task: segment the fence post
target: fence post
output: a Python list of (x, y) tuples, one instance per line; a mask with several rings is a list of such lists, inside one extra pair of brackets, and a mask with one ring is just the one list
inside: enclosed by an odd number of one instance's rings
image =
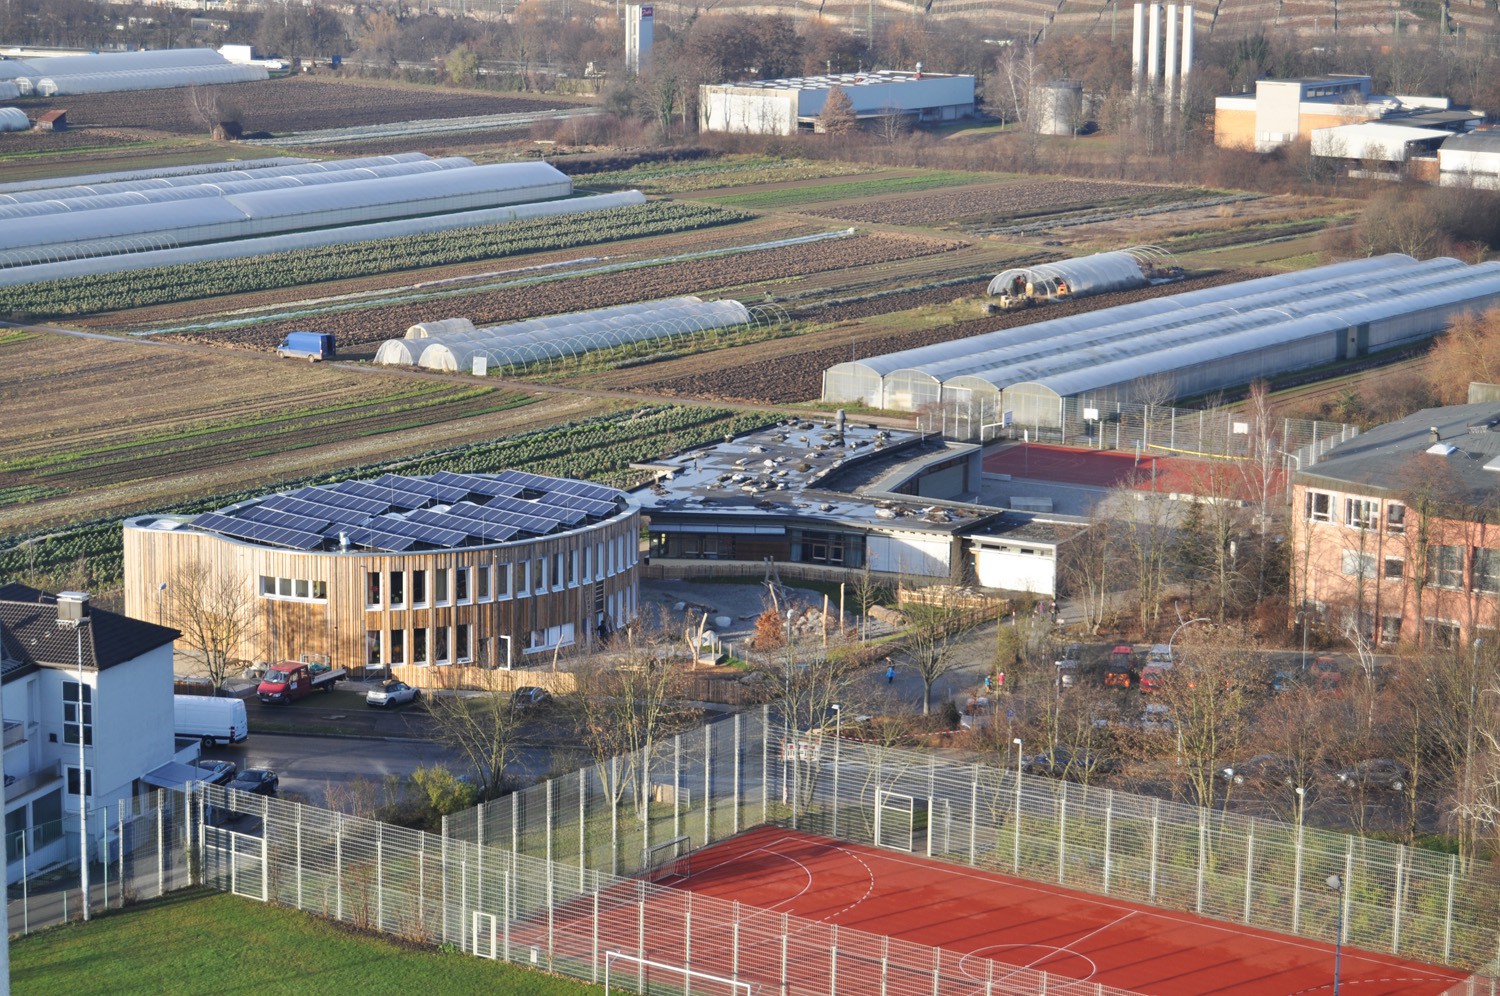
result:
[(881, 935), (881, 981), (880, 996), (887, 996), (889, 977), (889, 935)]
[(611, 781), (610, 802), (611, 807), (610, 870), (612, 875), (618, 875), (619, 841), (618, 804), (622, 789), (619, 772), (618, 756), (611, 756), (610, 761), (610, 777)]
[(155, 799), (157, 822), (157, 856), (158, 890), (159, 897), (165, 894), (165, 849), (163, 793), (160, 789), (155, 792)]
[(712, 842), (712, 820), (713, 780), (712, 725), (705, 723), (704, 730), (703, 795), (704, 817), (704, 828), (703, 845), (706, 846)]
[(384, 926), (383, 911), (383, 871), (384, 867), (383, 854), (383, 823), (376, 822), (376, 911), (377, 915), (376, 926), (376, 931), (382, 931)]
[(425, 842), (428, 835), (423, 832), (418, 839), (419, 846), (418, 859), (418, 890), (417, 923), (426, 936), (431, 937), (431, 933), (426, 929), (425, 910)]
[(741, 907), (738, 900), (732, 902), (731, 907), (733, 918), (731, 925), (731, 979), (739, 979), (740, 933)]
[(673, 735), (673, 837), (681, 836), (681, 784), (682, 752), (681, 733)]
[[(295, 854), (296, 908), (300, 910), (304, 908), (303, 885), (302, 826), (303, 804), (299, 802), (295, 804)], [(446, 824), (446, 815), (443, 820)]]
[(588, 866), (586, 844), (586, 837), (588, 782), (587, 767), (578, 770), (579, 813), (579, 888), (580, 892), (584, 891), (586, 884), (585, 872)]
[[(503, 951), (505, 961), (510, 962), (510, 925), (512, 917), (512, 893), (518, 865), (519, 855), (512, 851), (509, 862), (502, 862), (502, 883)], [(483, 906), (483, 886), (482, 879), (476, 878), (476, 907)]]
[(1450, 858), (1450, 868), (1448, 874), (1448, 885), (1444, 929), (1444, 963), (1450, 962), (1451, 951), (1453, 920), (1453, 911), (1455, 888), (1455, 872), (1457, 856), (1453, 854)]
[(742, 798), (742, 757), (741, 753), (742, 745), (741, 739), (742, 733), (742, 714), (737, 712), (734, 716), (733, 723), (733, 756), (732, 769), (733, 787), (732, 834), (738, 834), (740, 827), (740, 822)]
[(554, 779), (548, 779), (544, 784), (544, 799), (545, 809), (544, 832), (544, 856), (550, 868), (554, 858), (553, 848), (554, 814), (555, 803), (554, 790)]
[(1058, 863), (1057, 880), (1061, 885), (1065, 879), (1066, 845), (1067, 793), (1067, 781), (1063, 779), (1060, 783), (1061, 792), (1058, 796), (1058, 848), (1057, 857)]
[(472, 950), (473, 944), (466, 948), (467, 939), (470, 935), (470, 931), (466, 928), (464, 923), (465, 915), (468, 911), (467, 888), (467, 846), (460, 861), (460, 921), (458, 935), (460, 939), (460, 950)]
[(441, 933), (441, 943), (449, 943), (449, 908), (448, 895), (449, 867), (448, 850), (449, 844), (448, 817), (444, 815), (442, 823), (442, 831), (440, 851), (441, 873), (440, 899), (442, 906)]
[(769, 742), (771, 735), (769, 713), (770, 705), (765, 703), (762, 707), (762, 728), (761, 732), (762, 746), (761, 793), (761, 806), (762, 810), (760, 822), (763, 825), (768, 822), (769, 802), (769, 779), (771, 771), (769, 760)]
[(837, 979), (838, 933), (838, 924), (830, 924), (830, 967), (829, 996), (838, 996)]
[[(692, 966), (692, 905), (693, 893), (686, 890), (683, 894), (684, 905), (683, 924), (684, 959), (683, 964), (684, 969), (690, 971)], [(687, 991), (690, 996), (691, 990), (690, 981), (691, 975), (685, 977), (689, 982)]]
[(788, 992), (788, 914), (782, 912), (781, 917), (780, 946), (780, 992)]
[(1206, 871), (1206, 809), (1200, 808), (1199, 813), (1197, 856), (1196, 894), (1195, 901), (1197, 913), (1201, 915), (1203, 910), (1203, 900)]
[(1296, 934), (1300, 933), (1300, 912), (1302, 885), (1302, 871), (1304, 832), (1304, 825), (1300, 817), (1300, 805), (1299, 816), (1295, 841), (1294, 867), (1292, 933)]
[(1254, 858), (1254, 842), (1255, 818), (1250, 816), (1247, 834), (1247, 854), (1246, 858), (1244, 908), (1242, 920), (1247, 925), (1250, 921), (1252, 899)]
[(1353, 890), (1346, 884), (1351, 881), (1353, 860), (1353, 846), (1352, 837), (1346, 837), (1346, 849), (1344, 875), (1345, 888), (1339, 892), (1339, 901), (1342, 907), (1339, 940), (1341, 944), (1348, 933), (1350, 910), (1350, 895)]
[(1112, 838), (1113, 789), (1106, 789), (1105, 821), (1105, 836), (1103, 852), (1103, 880), (1102, 884), (1104, 896), (1110, 895), (1111, 882)]
[(124, 801), (120, 800), (117, 805), (117, 819), (118, 853), (119, 907), (124, 908), (126, 895), (125, 880), (126, 873), (125, 850), (125, 838)]
[(1154, 799), (1151, 823), (1151, 841), (1149, 871), (1149, 898), (1152, 903), (1156, 902), (1158, 870), (1158, 853), (1160, 814), (1160, 799)]
[(969, 825), (969, 862), (972, 867), (977, 865), (977, 824), (978, 790), (980, 771), (979, 764), (971, 766), (971, 801)]
[(1405, 844), (1397, 844), (1397, 864), (1394, 877), (1395, 885), (1395, 892), (1393, 908), (1393, 915), (1391, 953), (1399, 953), (1401, 929), (1401, 910), (1404, 902), (1405, 854)]
[(336, 920), (343, 921), (342, 859), (343, 813), (336, 813), (335, 828), (335, 856)]
[(933, 960), (931, 973), (932, 987), (932, 996), (940, 996), (941, 980), (940, 963), (941, 965), (941, 949), (935, 947), (933, 950)]

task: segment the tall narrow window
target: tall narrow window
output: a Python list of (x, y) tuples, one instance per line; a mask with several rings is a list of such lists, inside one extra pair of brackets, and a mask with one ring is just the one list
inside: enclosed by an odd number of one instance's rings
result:
[(366, 667), (380, 667), (383, 663), (381, 652), (381, 630), (366, 630)]
[(468, 663), (471, 659), (470, 625), (466, 624), (459, 624), (455, 627), (454, 652), (456, 661), (462, 663)]
[(428, 633), (426, 627), (415, 627), (413, 631), (412, 652), (412, 662), (416, 665), (427, 665), (429, 661)]
[(392, 571), (389, 575), (389, 594), (390, 606), (394, 608), (404, 607), (405, 602), (404, 574), (400, 571)]
[(489, 601), (491, 596), (490, 591), (491, 569), (487, 564), (475, 568), (475, 574), (477, 597), (479, 601)]
[(433, 569), (434, 595), (434, 604), (445, 605), (449, 603), (449, 571), (444, 568)]
[(404, 629), (391, 629), (390, 634), (390, 663), (394, 665), (404, 664), (406, 660), (405, 652)]
[(436, 663), (443, 664), (449, 663), (449, 629), (444, 626), (434, 627), (434, 659)]
[(63, 705), (64, 739), (67, 744), (78, 745), (81, 737), (84, 746), (93, 746), (92, 686), (74, 681), (63, 681)]
[(427, 570), (417, 569), (412, 571), (412, 605), (422, 606), (427, 604)]
[(461, 604), (470, 602), (470, 568), (460, 567), (454, 570), (454, 578), (455, 600)]

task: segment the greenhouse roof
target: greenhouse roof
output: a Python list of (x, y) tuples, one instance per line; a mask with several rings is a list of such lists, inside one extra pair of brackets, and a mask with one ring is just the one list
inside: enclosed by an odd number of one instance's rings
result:
[(416, 477), (388, 473), (376, 479), (301, 488), (239, 503), (186, 520), (154, 519), (154, 528), (190, 528), (257, 545), (311, 552), (349, 550), (407, 552), (480, 546), (524, 540), (585, 526), (630, 511), (633, 507), (624, 492), (592, 483), (507, 470), (496, 474), (441, 473)]
[(1036, 293), (1048, 296), (1093, 294), (1147, 285), (1148, 281), (1141, 264), (1143, 249), (1108, 252), (1002, 271), (989, 284), (988, 293), (993, 295), (1013, 291), (1019, 279), (1022, 289), (1033, 288)]

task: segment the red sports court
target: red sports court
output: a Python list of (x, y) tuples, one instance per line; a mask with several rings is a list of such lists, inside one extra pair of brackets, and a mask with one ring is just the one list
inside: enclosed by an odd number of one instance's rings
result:
[[(1260, 501), (1261, 484), (1253, 469), (1242, 460), (1175, 457), (1108, 450), (1103, 451), (1053, 445), (1020, 443), (987, 452), (983, 459), (983, 472), (1017, 478), (1107, 488), (1123, 486), (1166, 493), (1192, 494), (1221, 488), (1244, 500)], [(1267, 493), (1275, 495), (1287, 486), (1283, 469), (1277, 465), (1263, 484)]]
[[(762, 827), (693, 854), (681, 878), (646, 904), (676, 905), (677, 890), (740, 904), (746, 922), (730, 927), (695, 919), (692, 904), (661, 919), (642, 912), (639, 938), (633, 904), (620, 904), (617, 918), (601, 918), (600, 943), (634, 953), (642, 939), (646, 957), (671, 966), (684, 962), (683, 933), (691, 933), (691, 962), (697, 970), (758, 981), (737, 992), (778, 992), (781, 986), (759, 980), (774, 978), (776, 965), (787, 966), (785, 947), (770, 933), (760, 943), (745, 943), (755, 917), (777, 923), (785, 913), (805, 925), (828, 925), (937, 948), (956, 954), (968, 996), (1020, 992), (1020, 985), (1007, 986), (1007, 973), (1042, 970), (1073, 993), (1113, 988), (1154, 996), (1297, 996), (1332, 992), (1335, 952), (1330, 944), (1210, 920), (939, 862), (905, 853), (827, 839), (774, 827)], [(1341, 991), (1356, 996), (1437, 996), (1469, 978), (1465, 973), (1344, 947), (1340, 960)], [(793, 992), (873, 993), (882, 991), (872, 959), (834, 959), (805, 950), (786, 967)], [(690, 929), (665, 927), (679, 916), (694, 919)], [(705, 981), (693, 985), (706, 993), (730, 990)], [(912, 978), (910, 992), (922, 992), (923, 980)], [(664, 983), (671, 973), (657, 971), (653, 977)], [(732, 966), (727, 951), (740, 948)]]

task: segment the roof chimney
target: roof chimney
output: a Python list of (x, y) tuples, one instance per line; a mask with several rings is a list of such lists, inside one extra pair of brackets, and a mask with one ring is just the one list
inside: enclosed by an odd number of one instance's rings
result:
[(90, 610), (90, 597), (88, 593), (72, 591), (65, 591), (57, 594), (57, 622), (62, 625), (77, 626), (88, 622)]
[(1437, 427), (1429, 427), (1429, 441), (1434, 444), (1441, 441), (1441, 437)]

